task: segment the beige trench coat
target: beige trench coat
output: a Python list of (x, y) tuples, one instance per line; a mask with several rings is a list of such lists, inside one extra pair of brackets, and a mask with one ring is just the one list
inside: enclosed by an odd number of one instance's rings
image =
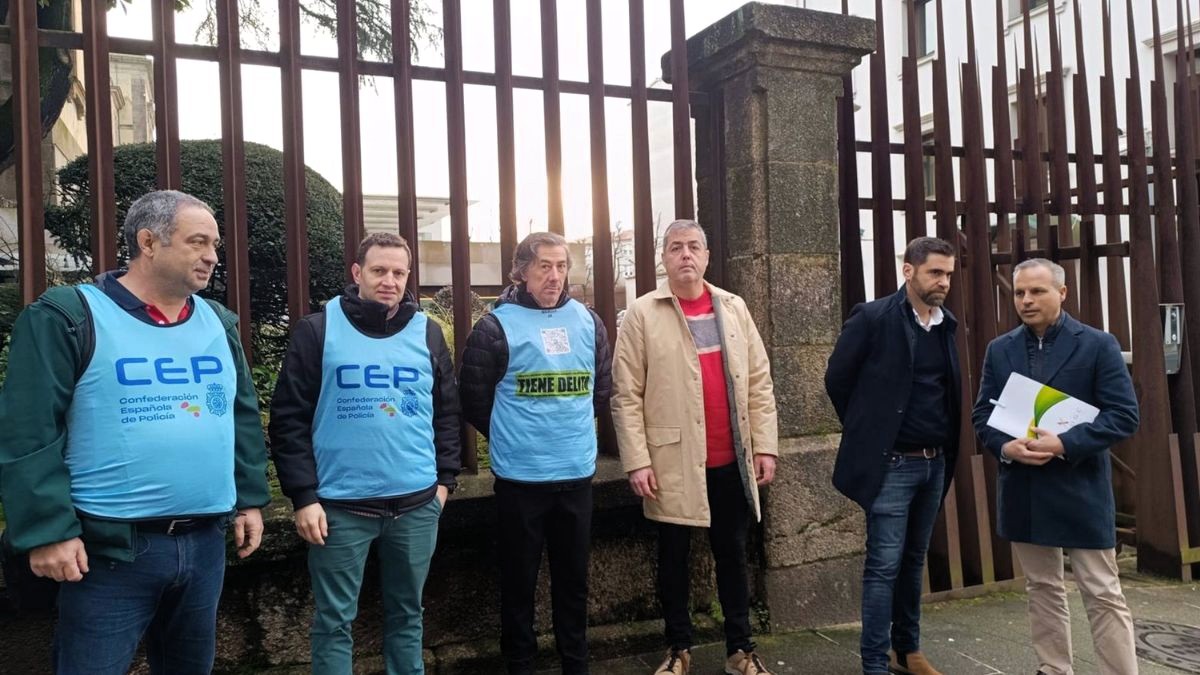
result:
[[(638, 298), (628, 310), (618, 332), (613, 363), (613, 392), (611, 403), (622, 465), (626, 473), (652, 466), (658, 483), (657, 501), (644, 499), (644, 514), (649, 519), (691, 526), (709, 526), (711, 521), (706, 488), (706, 439), (702, 381), (697, 352), (683, 312), (666, 282), (655, 291)], [(753, 464), (753, 454), (778, 455), (776, 406), (767, 352), (742, 298), (708, 284), (721, 332), (727, 380), (732, 389), (731, 412), (738, 422), (734, 431), (735, 452), (743, 466), (743, 485), (757, 520), (762, 517)]]

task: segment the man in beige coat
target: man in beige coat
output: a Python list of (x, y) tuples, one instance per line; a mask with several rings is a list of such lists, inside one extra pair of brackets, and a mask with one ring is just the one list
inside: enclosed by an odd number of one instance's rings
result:
[(777, 456), (777, 420), (770, 366), (762, 341), (743, 299), (703, 281), (709, 257), (705, 233), (694, 220), (674, 221), (665, 231), (662, 256), (669, 282), (630, 305), (618, 334), (613, 365), (612, 409), (622, 463), (634, 492), (643, 499), (645, 517), (659, 522), (658, 594), (664, 617), (668, 654), (656, 673), (687, 674), (692, 640), (688, 579), (691, 527), (707, 528), (716, 566), (718, 593), (723, 610), (727, 652), (725, 672), (734, 675), (770, 675), (754, 649), (749, 620), (749, 594), (746, 570), (746, 539), (751, 517), (761, 519), (758, 487), (773, 481)]

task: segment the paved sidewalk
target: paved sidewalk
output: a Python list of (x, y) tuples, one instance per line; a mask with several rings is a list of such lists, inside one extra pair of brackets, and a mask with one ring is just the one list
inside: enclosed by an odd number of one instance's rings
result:
[[(1030, 641), (1023, 593), (1002, 593), (975, 599), (938, 603), (925, 606), (923, 621), (923, 650), (944, 675), (1033, 675), (1037, 665)], [(859, 626), (852, 625), (759, 638), (759, 651), (776, 673), (835, 675), (861, 673), (858, 652)], [(1134, 575), (1123, 579), (1127, 599), (1139, 627), (1146, 627), (1148, 621), (1200, 627), (1200, 584), (1172, 583)], [(1170, 667), (1140, 658), (1140, 675), (1200, 674), (1200, 629), (1190, 635), (1161, 633), (1145, 635), (1139, 630), (1139, 650), (1148, 645), (1162, 645), (1180, 657), (1181, 667)], [(1072, 587), (1071, 600), (1076, 672), (1080, 675), (1099, 673), (1084, 611), (1078, 593)], [(662, 658), (661, 651), (593, 664), (592, 675), (649, 675)], [(712, 644), (695, 648), (692, 673), (708, 675), (722, 672), (724, 645)]]

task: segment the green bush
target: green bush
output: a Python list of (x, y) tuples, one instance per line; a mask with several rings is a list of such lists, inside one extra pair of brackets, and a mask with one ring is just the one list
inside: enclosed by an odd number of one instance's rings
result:
[[(277, 369), (287, 344), (288, 335), (283, 156), (280, 151), (260, 144), (245, 144), (245, 188), (249, 251), (249, 274), (254, 363)], [(319, 310), (322, 302), (340, 293), (344, 279), (342, 215), (340, 193), (316, 172), (306, 168), (306, 218), (309, 248), (308, 255), (310, 311)], [(57, 172), (62, 204), (46, 209), (46, 226), (62, 248), (81, 266), (90, 267), (90, 200), (87, 155), (75, 159)], [(193, 140), (180, 142), (181, 189), (210, 204), (225, 236), (225, 217), (222, 187), (223, 159), (219, 140)], [(122, 222), (133, 200), (156, 188), (155, 144), (122, 145), (113, 150), (117, 221)], [(225, 302), (227, 285), (226, 252), (223, 246), (219, 252), (220, 260), (209, 287), (200, 295)], [(123, 266), (128, 254), (118, 227), (118, 263)]]

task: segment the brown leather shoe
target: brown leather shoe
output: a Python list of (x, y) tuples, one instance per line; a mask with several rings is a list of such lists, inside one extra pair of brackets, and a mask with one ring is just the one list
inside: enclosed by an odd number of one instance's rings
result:
[(690, 667), (690, 650), (683, 650), (669, 649), (662, 663), (654, 672), (654, 675), (666, 674), (673, 675), (688, 675)]
[(920, 652), (914, 652), (901, 655), (889, 650), (889, 672), (904, 675), (942, 675), (926, 659)]
[(727, 658), (725, 666), (725, 671), (726, 675), (771, 675), (763, 663), (760, 656), (756, 652), (752, 651), (748, 653), (744, 651), (740, 650)]

